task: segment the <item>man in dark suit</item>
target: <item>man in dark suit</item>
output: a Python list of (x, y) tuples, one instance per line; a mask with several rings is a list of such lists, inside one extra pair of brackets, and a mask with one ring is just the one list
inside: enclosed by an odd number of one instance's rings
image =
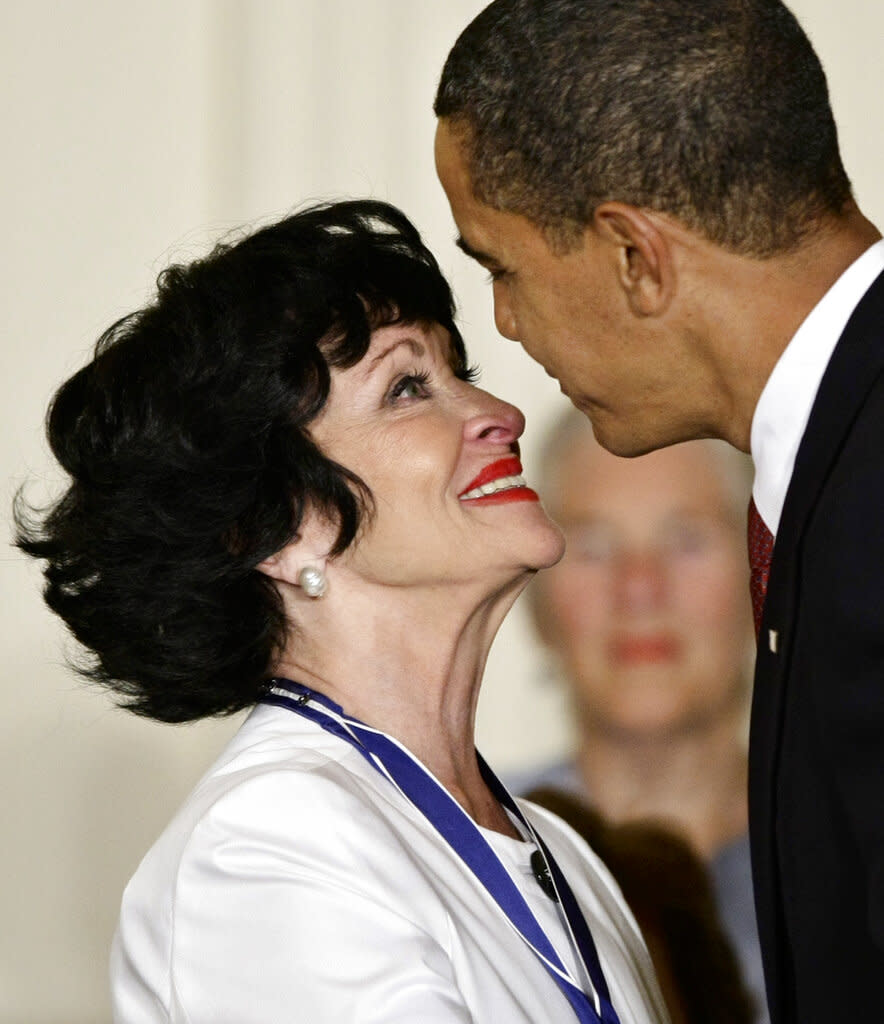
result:
[(466, 251), (491, 272), (498, 330), (523, 344), (590, 418), (599, 442), (616, 454), (633, 455), (694, 437), (717, 436), (752, 454), (757, 467), (749, 529), (759, 644), (750, 744), (750, 824), (758, 917), (773, 1024), (884, 1021), (884, 645), (884, 241), (856, 205), (841, 160), (823, 72), (804, 32), (779, 0), (496, 0), (463, 33), (449, 56), (437, 95), (436, 164)]

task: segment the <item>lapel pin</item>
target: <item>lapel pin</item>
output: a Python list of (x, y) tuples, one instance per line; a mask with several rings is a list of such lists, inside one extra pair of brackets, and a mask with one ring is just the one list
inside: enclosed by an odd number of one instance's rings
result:
[(777, 630), (770, 629), (768, 632), (769, 644), (769, 650), (776, 655), (778, 647), (778, 639), (779, 635)]

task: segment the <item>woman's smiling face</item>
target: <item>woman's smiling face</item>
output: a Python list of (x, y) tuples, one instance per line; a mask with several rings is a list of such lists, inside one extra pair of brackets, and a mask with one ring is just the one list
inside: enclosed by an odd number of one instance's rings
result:
[(525, 421), (518, 409), (471, 384), (453, 356), (447, 331), (438, 325), (396, 323), (375, 330), (366, 356), (354, 366), (333, 372), (329, 402), (311, 426), (311, 436), (327, 456), (358, 475), (371, 491), (374, 507), (355, 542), (334, 562), (337, 567), (372, 582), (394, 586), (503, 585), (522, 573), (555, 563), (564, 551), (561, 533), (544, 512), (535, 493), (522, 481), (517, 442)]

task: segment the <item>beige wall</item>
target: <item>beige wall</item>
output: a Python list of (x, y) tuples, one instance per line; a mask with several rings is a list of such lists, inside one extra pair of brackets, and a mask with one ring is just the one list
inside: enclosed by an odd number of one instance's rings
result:
[[(433, 175), (431, 98), (441, 63), (459, 28), (484, 4), (479, 0), (155, 0), (149, 4), (86, 0), (75, 3), (5, 1), (0, 35), (3, 213), (2, 387), (0, 446), (5, 484), (2, 508), (23, 478), (36, 479), (35, 494), (50, 492), (57, 480), (42, 443), (41, 417), (54, 386), (81, 363), (99, 330), (143, 298), (164, 263), (201, 252), (209, 239), (232, 225), (280, 212), (307, 198), (371, 194), (393, 200), (410, 214), (435, 248), (461, 299), (464, 328), (489, 388), (517, 401), (529, 415), (526, 457), (530, 471), (534, 438), (559, 405), (558, 391), (515, 346), (495, 338), (484, 277), (455, 251), (447, 207)], [(38, 572), (8, 547), (1, 559), (4, 715), (0, 718), (3, 844), (0, 848), (0, 1024), (95, 1024), (107, 1020), (104, 962), (121, 889), (143, 851), (231, 728), (231, 722), (183, 728), (153, 726), (114, 711), (104, 696), (86, 690), (63, 666), (63, 633), (40, 605)], [(808, 25), (827, 64), (847, 161), (863, 206), (884, 224), (884, 137), (879, 128), (884, 81), (877, 44), (884, 35), (884, 10), (869, 0), (802, 0), (793, 5)], [(541, 759), (568, 742), (557, 691), (542, 682), (543, 667), (518, 608), (504, 627), (489, 664), (480, 727), (481, 746), (504, 768)]]

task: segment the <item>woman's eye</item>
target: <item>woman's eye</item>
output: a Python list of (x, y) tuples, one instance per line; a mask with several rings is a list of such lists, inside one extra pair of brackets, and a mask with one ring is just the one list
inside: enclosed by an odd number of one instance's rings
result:
[(709, 545), (706, 536), (698, 530), (683, 530), (668, 537), (666, 541), (666, 548), (670, 553), (690, 555), (703, 551)]
[(589, 564), (593, 563), (600, 564), (611, 562), (617, 555), (619, 548), (617, 538), (611, 530), (599, 526), (587, 527), (567, 533), (567, 555), (572, 560)]
[(661, 546), (668, 554), (676, 556), (683, 555), (691, 556), (706, 553), (715, 543), (715, 530), (710, 524), (690, 522), (675, 523), (667, 529), (661, 538)]
[(409, 374), (400, 378), (392, 387), (389, 395), (390, 401), (396, 401), (400, 399), (418, 399), (428, 397), (429, 393), (429, 376), (426, 372)]

